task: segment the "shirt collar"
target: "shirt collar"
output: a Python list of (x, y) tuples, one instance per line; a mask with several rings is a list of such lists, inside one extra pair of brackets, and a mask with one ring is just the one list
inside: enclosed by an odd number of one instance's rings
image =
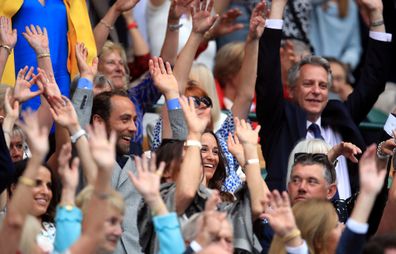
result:
[[(321, 125), (321, 117), (320, 117), (317, 119), (318, 120), (313, 123), (317, 124), (320, 128), (322, 128)], [(306, 129), (308, 129), (308, 128), (313, 122), (312, 122), (308, 120), (306, 122)]]

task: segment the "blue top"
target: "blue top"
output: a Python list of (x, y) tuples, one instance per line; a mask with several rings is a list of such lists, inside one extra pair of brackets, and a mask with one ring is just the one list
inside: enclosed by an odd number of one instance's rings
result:
[[(36, 74), (37, 63), (35, 51), (30, 46), (22, 34), (25, 30), (25, 26), (36, 25), (47, 29), (49, 40), (49, 45), (54, 74), (56, 80), (62, 94), (69, 97), (70, 75), (67, 69), (68, 49), (68, 40), (67, 36), (68, 28), (68, 22), (66, 8), (62, 0), (45, 0), (46, 3), (44, 7), (38, 0), (25, 0), (19, 11), (12, 17), (13, 28), (17, 29), (18, 39), (15, 48), (15, 67), (16, 73), (27, 65), (35, 67)], [(40, 104), (40, 97), (36, 97), (23, 104), (23, 108), (31, 107), (33, 109), (37, 109)], [(31, 90), (37, 90), (37, 86), (33, 86)]]
[(173, 254), (184, 253), (185, 249), (184, 241), (181, 232), (180, 227), (176, 213), (172, 212), (174, 213), (169, 213), (165, 215), (159, 216), (154, 216), (153, 219), (154, 226), (159, 242), (159, 254)]
[(327, 1), (328, 9), (323, 9), (321, 1), (315, 1), (320, 3), (318, 4), (314, 3), (312, 13), (310, 18), (309, 39), (315, 51), (316, 55), (328, 57), (334, 57), (343, 62), (351, 65), (352, 69), (356, 67), (360, 60), (362, 50), (361, 43), (359, 24), (358, 9), (354, 0), (348, 0), (348, 15), (344, 18), (339, 18), (338, 4), (332, 1)]
[(72, 246), (79, 238), (81, 234), (81, 225), (83, 216), (81, 210), (76, 207), (72, 207), (71, 211), (63, 207), (59, 207), (58, 205), (56, 212), (55, 222), (56, 226), (56, 233), (54, 245), (56, 252), (62, 252), (66, 250)]

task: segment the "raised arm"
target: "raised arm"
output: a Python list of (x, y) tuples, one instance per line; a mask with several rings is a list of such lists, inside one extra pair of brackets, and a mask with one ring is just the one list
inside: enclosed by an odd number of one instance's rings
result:
[(100, 52), (104, 44), (108, 37), (110, 30), (114, 29), (113, 25), (122, 13), (131, 9), (137, 4), (139, 0), (117, 0), (110, 8), (105, 15), (95, 27), (93, 31), (97, 50)]
[(202, 173), (201, 148), (201, 137), (210, 119), (210, 112), (208, 107), (203, 114), (207, 117), (202, 119), (198, 117), (196, 113), (193, 99), (190, 98), (183, 97), (179, 100), (188, 126), (188, 132), (184, 157), (178, 177), (177, 175), (175, 197), (176, 211), (179, 215), (183, 214), (193, 200), (202, 181), (203, 176)]
[[(75, 143), (78, 154), (81, 160), (84, 175), (86, 178), (88, 184), (93, 184), (95, 181), (97, 173), (97, 169), (92, 157), (89, 147), (87, 137), (85, 132), (80, 126), (76, 112), (72, 104), (69, 99), (63, 96), (62, 98), (54, 97), (50, 99), (51, 106), (50, 110), (53, 118), (58, 125), (66, 129), (69, 136), (74, 137), (74, 140), (71, 141)], [(69, 138), (67, 138), (67, 142), (69, 142)]]
[(331, 148), (327, 155), (328, 155), (329, 161), (333, 163), (337, 160), (338, 157), (342, 155), (344, 156), (354, 163), (358, 163), (358, 159), (356, 157), (357, 155), (362, 153), (361, 149), (355, 145), (349, 142), (342, 142), (338, 144), (337, 144)]
[(2, 77), (8, 57), (11, 53), (13, 49), (15, 46), (17, 39), (17, 31), (16, 29), (12, 30), (11, 22), (9, 18), (2, 16), (0, 18), (0, 81)]
[(18, 123), (26, 135), (29, 147), (31, 151), (32, 155), (23, 174), (19, 179), (19, 181), (11, 199), (8, 204), (7, 211), (2, 227), (0, 230), (0, 237), (1, 253), (17, 253), (19, 243), (21, 236), (23, 227), (26, 217), (30, 210), (33, 202), (32, 188), (36, 186), (35, 176), (36, 176), (38, 168), (40, 167), (44, 160), (49, 148), (48, 139), (48, 129), (41, 127), (37, 119), (37, 114), (27, 111), (22, 114), (24, 119), (24, 123)]
[(60, 253), (68, 249), (80, 237), (81, 233), (82, 211), (75, 206), (75, 197), (79, 179), (79, 174), (78, 170), (79, 164), (79, 160), (76, 156), (73, 160), (70, 167), (69, 164), (72, 154), (71, 155), (72, 148), (70, 143), (68, 143), (63, 145), (58, 158), (58, 173), (61, 179), (62, 185), (62, 193), (60, 202), (56, 212), (55, 222), (57, 231), (54, 246), (56, 251)]
[(115, 153), (116, 133), (113, 132), (107, 137), (105, 126), (100, 124), (96, 124), (93, 129), (90, 127), (88, 128), (90, 149), (91, 150), (93, 159), (97, 166), (98, 170), (98, 174), (94, 186), (94, 191), (92, 197), (89, 202), (87, 213), (91, 216), (86, 216), (83, 221), (85, 229), (80, 238), (70, 249), (70, 253), (95, 253), (98, 245), (103, 238), (104, 230), (104, 222), (108, 214), (110, 204), (108, 200), (109, 194), (111, 190), (111, 177), (115, 161), (116, 154)]
[(174, 72), (176, 78), (179, 84), (179, 90), (181, 94), (183, 94), (188, 81), (188, 79), (193, 61), (198, 48), (203, 39), (204, 35), (213, 25), (218, 17), (218, 15), (211, 16), (211, 12), (213, 7), (214, 0), (209, 0), (209, 3), (207, 5), (207, 0), (201, 2), (198, 0), (194, 0), (194, 7), (191, 7), (191, 12), (193, 27), (190, 35), (188, 39), (186, 44), (180, 53), (177, 60), (175, 65)]
[(269, 191), (267, 186), (263, 180), (261, 175), (257, 149), (258, 141), (258, 134), (261, 126), (257, 126), (255, 130), (252, 129), (251, 125), (244, 120), (239, 120), (236, 116), (235, 120), (236, 134), (243, 147), (245, 162), (242, 166), (244, 167), (244, 172), (246, 175), (246, 180), (250, 195), (251, 201), (251, 208), (253, 220), (257, 219), (264, 210), (262, 202), (266, 195)]
[(6, 115), (3, 121), (2, 126), (3, 131), (5, 135), (4, 137), (8, 148), (9, 148), (11, 139), (11, 135), (14, 125), (17, 120), (19, 116), (19, 103), (17, 100), (13, 101), (13, 99), (11, 95), (11, 88), (7, 88), (5, 95), (4, 102), (4, 106)]
[[(387, 171), (386, 170), (386, 163), (376, 161), (376, 145), (371, 145), (362, 156), (359, 163), (360, 191), (351, 215), (346, 223), (347, 228), (342, 235), (337, 249), (337, 253), (353, 253), (351, 252), (361, 253), (365, 241), (368, 228), (368, 224), (367, 224), (370, 213), (373, 208), (377, 194), (381, 191)], [(359, 237), (353, 238), (349, 232), (352, 232)]]
[(379, 95), (384, 91), (386, 82), (390, 73), (391, 59), (391, 39), (392, 35), (385, 33), (385, 28), (383, 16), (383, 5), (381, 0), (361, 0), (362, 6), (360, 7), (367, 12), (370, 20), (370, 37), (364, 65), (361, 76), (353, 92), (349, 96), (345, 104), (347, 106), (354, 121), (357, 125), (366, 118), (367, 114), (371, 110)]
[(259, 40), (264, 31), (265, 21), (264, 17), (266, 12), (266, 7), (265, 2), (261, 2), (256, 5), (251, 16), (248, 36), (245, 45), (245, 52), (241, 68), (236, 76), (235, 81), (238, 86), (234, 103), (231, 109), (234, 116), (243, 119), (247, 119), (252, 101), (254, 97), (257, 69)]

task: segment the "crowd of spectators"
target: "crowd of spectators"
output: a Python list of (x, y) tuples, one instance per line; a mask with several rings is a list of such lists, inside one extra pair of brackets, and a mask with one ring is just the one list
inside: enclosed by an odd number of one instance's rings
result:
[[(395, 86), (394, 24), (388, 24), (391, 15), (396, 15), (396, 2), (389, 0), (284, 0), (258, 1), (216, 0), (2, 0), (0, 4), (0, 247), (0, 254), (24, 253), (139, 253), (184, 254), (195, 253), (292, 253), (389, 253), (396, 251), (396, 183), (393, 179), (396, 168), (396, 97), (383, 102), (381, 93)], [(368, 137), (362, 128), (374, 106), (386, 103), (388, 118), (372, 131), (377, 135)]]

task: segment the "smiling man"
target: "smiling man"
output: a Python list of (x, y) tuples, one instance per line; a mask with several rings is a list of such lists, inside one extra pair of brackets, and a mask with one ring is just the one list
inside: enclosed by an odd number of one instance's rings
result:
[[(291, 101), (284, 100), (281, 79), (281, 71), (279, 51), (283, 24), (282, 17), (284, 7), (287, 1), (281, 0), (274, 0), (272, 4), (270, 19), (266, 19), (266, 28), (260, 40), (258, 68), (256, 86), (257, 106), (256, 110), (258, 122), (261, 126), (260, 139), (262, 149), (266, 162), (267, 175), (266, 182), (270, 189), (286, 190), (287, 165), (288, 157), (294, 146), (300, 139), (322, 138), (328, 145), (333, 146), (343, 141), (350, 142), (356, 145), (363, 151), (366, 145), (358, 126), (363, 121), (384, 88), (389, 74), (391, 41), (391, 34), (386, 34), (382, 14), (382, 0), (361, 0), (369, 14), (371, 24), (370, 29), (370, 36), (366, 58), (361, 77), (355, 89), (345, 102), (336, 101), (328, 99), (329, 89), (332, 84), (332, 76), (329, 63), (323, 58), (316, 56), (306, 56), (289, 70), (288, 83)], [(336, 170), (337, 174), (337, 187), (340, 198), (345, 199), (357, 191), (359, 186), (357, 165), (349, 162), (343, 156), (338, 159)]]

